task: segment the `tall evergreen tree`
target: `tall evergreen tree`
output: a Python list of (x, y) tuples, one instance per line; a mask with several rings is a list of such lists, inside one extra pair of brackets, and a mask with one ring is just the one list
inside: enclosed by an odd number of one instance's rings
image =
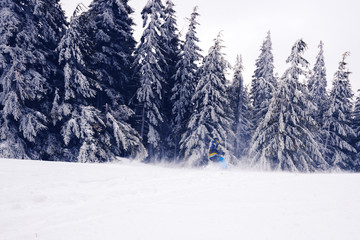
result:
[(194, 93), (198, 79), (198, 64), (202, 57), (200, 53), (201, 50), (198, 46), (199, 40), (196, 35), (196, 28), (199, 23), (195, 20), (199, 16), (197, 7), (194, 7), (194, 9), (189, 20), (190, 22), (188, 30), (186, 34), (184, 43), (182, 44), (181, 51), (179, 54), (179, 60), (176, 66), (177, 71), (175, 77), (175, 85), (172, 91), (173, 94), (172, 99), (173, 107), (172, 111), (173, 115), (172, 130), (172, 135), (174, 140), (175, 150), (175, 157), (178, 156), (180, 138), (185, 131), (194, 106), (191, 103), (191, 99)]
[[(353, 113), (353, 128), (355, 132), (355, 137), (352, 144), (356, 150), (356, 154), (353, 154), (354, 168), (354, 170), (359, 171), (360, 171), (360, 96), (358, 95), (356, 99), (355, 105)], [(358, 94), (360, 91), (360, 90), (358, 90)]]
[(321, 151), (325, 154), (324, 143), (325, 145), (325, 131), (323, 127), (324, 119), (324, 114), (328, 108), (328, 95), (326, 90), (327, 84), (326, 74), (326, 70), (323, 52), (323, 42), (321, 41), (319, 45), (319, 52), (316, 58), (316, 62), (314, 66), (313, 70), (308, 83), (309, 99), (314, 105), (315, 109), (310, 113), (313, 118), (317, 124), (313, 131), (321, 147)]
[(107, 157), (99, 140), (99, 137), (104, 124), (100, 116), (100, 111), (91, 105), (91, 99), (95, 98), (97, 91), (100, 87), (93, 74), (87, 68), (87, 61), (92, 52), (92, 48), (85, 28), (88, 23), (86, 13), (79, 16), (73, 16), (68, 29), (59, 46), (59, 60), (64, 72), (64, 77), (63, 88), (55, 100), (53, 106), (53, 115), (58, 117), (54, 120), (61, 128), (62, 140), (65, 144), (63, 155), (58, 157), (69, 161), (90, 162), (98, 162), (105, 161)]
[(313, 71), (312, 75), (309, 81), (308, 86), (310, 97), (316, 108), (315, 112), (313, 113), (313, 117), (320, 127), (322, 127), (323, 117), (324, 112), (325, 112), (327, 107), (328, 99), (326, 88), (327, 87), (326, 70), (323, 52), (323, 42), (321, 41), (319, 45), (319, 52), (316, 58), (316, 62)]
[(309, 102), (304, 85), (299, 82), (300, 77), (305, 74), (308, 63), (302, 56), (306, 46), (305, 42), (298, 40), (292, 48), (292, 52), (287, 61), (291, 66), (285, 71), (277, 90), (269, 105), (269, 109), (264, 119), (260, 123), (255, 132), (252, 141), (251, 154), (254, 164), (258, 164), (263, 168), (279, 169), (289, 171), (297, 171), (306, 172), (324, 169), (328, 166), (319, 150), (319, 146), (311, 130), (315, 124), (315, 122), (309, 113), (314, 107)]
[(163, 54), (166, 60), (166, 64), (163, 68), (165, 72), (166, 86), (164, 101), (167, 118), (171, 119), (172, 114), (171, 113), (172, 105), (170, 100), (172, 93), (171, 91), (174, 86), (175, 80), (175, 76), (177, 69), (176, 65), (179, 60), (180, 42), (176, 19), (175, 15), (174, 4), (171, 0), (167, 0), (166, 5), (164, 12), (164, 22), (161, 27), (163, 32), (162, 41), (163, 41), (162, 45)]
[(244, 85), (244, 81), (242, 73), (243, 69), (242, 57), (237, 55), (237, 60), (234, 69), (234, 75), (232, 83), (229, 89), (229, 95), (230, 105), (234, 115), (234, 119), (233, 130), (235, 134), (235, 138), (232, 142), (234, 149), (234, 155), (238, 160), (247, 155), (249, 147), (249, 143), (251, 139), (251, 135), (252, 127), (250, 115), (251, 115), (251, 109), (250, 102), (247, 91)]
[(90, 63), (88, 67), (94, 72), (95, 76), (98, 80), (102, 90), (97, 92), (96, 105), (98, 109), (104, 110), (106, 105), (112, 106), (122, 104), (128, 104), (130, 98), (132, 93), (129, 87), (132, 76), (132, 72), (131, 65), (133, 61), (132, 53), (134, 52), (136, 43), (133, 36), (133, 30), (134, 22), (130, 16), (133, 12), (132, 8), (127, 4), (128, 0), (94, 0), (91, 5), (88, 13), (89, 17), (89, 21), (87, 29), (87, 33), (93, 42), (93, 53), (90, 57)]
[(59, 133), (58, 129), (54, 127), (51, 120), (52, 120), (51, 110), (53, 101), (56, 96), (56, 92), (61, 86), (61, 80), (63, 77), (63, 73), (60, 68), (58, 62), (58, 53), (56, 49), (61, 39), (66, 31), (67, 24), (64, 11), (60, 8), (59, 0), (52, 0), (48, 1), (40, 0), (36, 0), (34, 10), (35, 19), (39, 22), (40, 36), (39, 36), (42, 41), (51, 51), (47, 60), (48, 67), (45, 74), (47, 77), (49, 85), (49, 89), (44, 99), (42, 109), (47, 117), (48, 120), (47, 125), (47, 130), (40, 133), (36, 146), (31, 147), (41, 152), (41, 159), (51, 160), (56, 153), (60, 151), (61, 146), (57, 140)]
[(1, 123), (0, 136), (1, 140), (0, 153), (2, 157), (39, 159), (44, 157), (43, 151), (47, 151), (40, 141), (45, 135), (41, 134), (48, 128), (49, 100), (58, 72), (55, 49), (65, 29), (66, 24), (65, 17), (58, 0), (42, 1), (17, 0), (13, 1), (6, 0), (0, 2), (0, 83), (1, 87), (0, 96)]
[(172, 95), (172, 90), (175, 84), (175, 75), (177, 70), (176, 65), (179, 60), (180, 42), (176, 19), (175, 15), (174, 4), (171, 0), (167, 0), (166, 5), (164, 11), (164, 22), (162, 26), (163, 37), (162, 38), (162, 49), (166, 64), (163, 68), (164, 70), (164, 77), (165, 81), (164, 88), (164, 95), (162, 101), (162, 106), (164, 117), (164, 121), (162, 125), (161, 131), (162, 139), (167, 140), (161, 145), (163, 158), (164, 157), (173, 159), (175, 156), (174, 152), (169, 149), (175, 144), (173, 137), (170, 133), (171, 133), (171, 120), (173, 119), (172, 108), (173, 108), (171, 99)]
[(262, 121), (266, 114), (269, 106), (270, 101), (272, 97), (274, 88), (276, 85), (276, 81), (274, 75), (274, 67), (273, 63), (274, 59), (272, 52), (272, 45), (271, 36), (269, 31), (266, 38), (263, 43), (260, 50), (261, 52), (256, 62), (256, 67), (251, 84), (250, 97), (252, 103), (253, 111), (252, 118), (253, 126), (257, 126)]
[(132, 53), (134, 52), (136, 43), (133, 36), (133, 30), (134, 22), (130, 16), (134, 11), (128, 4), (128, 0), (94, 0), (88, 12), (88, 18), (90, 23), (87, 29), (87, 34), (93, 43), (93, 53), (91, 54), (88, 66), (90, 67), (101, 87), (97, 92), (95, 107), (105, 114), (104, 119), (109, 139), (111, 143), (113, 153), (118, 156), (132, 156), (139, 151), (143, 152), (143, 147), (137, 132), (129, 125), (128, 120), (134, 113), (127, 105), (132, 92), (130, 87), (133, 74), (131, 67), (133, 60)]
[(163, 66), (167, 65), (165, 58), (162, 51), (162, 28), (164, 13), (164, 7), (160, 0), (149, 0), (142, 11), (142, 14), (144, 31), (139, 44), (135, 52), (135, 72), (138, 83), (138, 89), (136, 93), (137, 107), (137, 113), (140, 118), (137, 128), (149, 153), (150, 160), (160, 157), (160, 148), (163, 142), (161, 138), (161, 127), (164, 121), (164, 115), (162, 107), (166, 81)]
[(348, 52), (344, 53), (338, 69), (334, 76), (333, 87), (330, 94), (329, 107), (328, 111), (325, 114), (324, 120), (325, 138), (325, 147), (327, 151), (327, 160), (331, 166), (349, 170), (354, 167), (355, 163), (351, 159), (352, 154), (356, 153), (356, 149), (350, 144), (355, 134), (352, 124), (351, 116), (352, 112), (352, 100), (353, 95), (349, 79), (349, 75), (351, 74), (347, 68), (346, 58), (349, 54)]
[[(227, 138), (232, 139), (234, 136), (232, 129), (232, 120), (227, 114), (229, 111), (229, 101), (226, 90), (226, 83), (225, 72), (231, 65), (226, 61), (222, 52), (222, 41), (219, 35), (214, 41), (214, 45), (210, 49), (208, 55), (204, 58), (203, 65), (200, 70), (201, 76), (194, 93), (192, 100), (194, 106), (194, 110), (187, 127), (187, 129), (182, 138), (180, 148), (181, 152), (190, 165), (198, 166), (206, 163), (209, 145), (212, 138), (217, 137), (226, 143)], [(231, 147), (226, 145), (225, 148)]]
[[(64, 70), (64, 93), (55, 100), (53, 106), (54, 115), (58, 116), (58, 120), (61, 127), (61, 131), (65, 148), (62, 158), (66, 158), (70, 161), (89, 162), (102, 162), (114, 160), (118, 156), (126, 156), (138, 154), (146, 154), (137, 132), (127, 123), (128, 119), (133, 113), (129, 108), (121, 104), (121, 97), (118, 97), (115, 86), (119, 83), (110, 82), (112, 80), (120, 81), (124, 79), (117, 79), (112, 75), (111, 68), (105, 64), (97, 68), (98, 72), (94, 72), (92, 56), (98, 55), (109, 64), (120, 65), (123, 61), (116, 62), (117, 56), (110, 46), (107, 52), (110, 56), (104, 57), (105, 53), (99, 52), (97, 46), (102, 44), (106, 45), (102, 40), (107, 39), (102, 36), (94, 39), (89, 31), (89, 27), (93, 27), (97, 25), (89, 21), (96, 19), (96, 15), (93, 11), (89, 11), (78, 16), (73, 16), (70, 26), (61, 42), (59, 46), (60, 56), (59, 61)], [(99, 107), (96, 98), (101, 91), (105, 91), (107, 97), (104, 108)], [(101, 31), (97, 26), (93, 31)], [(91, 6), (101, 6), (95, 3)], [(112, 41), (110, 35), (108, 41)], [(105, 78), (99, 79), (99, 75)], [(116, 22), (115, 18), (112, 22)], [(100, 39), (100, 43), (96, 41)]]

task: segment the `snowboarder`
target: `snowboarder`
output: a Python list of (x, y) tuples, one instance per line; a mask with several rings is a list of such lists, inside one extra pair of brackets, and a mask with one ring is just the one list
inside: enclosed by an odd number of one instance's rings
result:
[(209, 151), (209, 157), (208, 155), (209, 160), (216, 163), (223, 168), (227, 168), (227, 165), (224, 158), (221, 156), (224, 156), (224, 152), (220, 150), (219, 145), (220, 145), (219, 138), (216, 137), (212, 140)]

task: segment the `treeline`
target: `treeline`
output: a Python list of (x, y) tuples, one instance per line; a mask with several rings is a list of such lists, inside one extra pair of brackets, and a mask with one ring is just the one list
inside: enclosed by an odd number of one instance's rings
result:
[(267, 169), (308, 172), (336, 169), (355, 171), (360, 170), (359, 158), (360, 98), (353, 104), (353, 96), (349, 80), (350, 73), (345, 62), (348, 53), (344, 54), (335, 73), (331, 93), (326, 92), (327, 82), (322, 42), (313, 70), (309, 69), (309, 62), (301, 56), (307, 47), (303, 40), (296, 41), (287, 60), (289, 67), (281, 77), (275, 77), (274, 70), (271, 37), (269, 32), (261, 47), (250, 89), (244, 86), (242, 59), (237, 57), (232, 81), (226, 80), (226, 73), (231, 67), (222, 53), (223, 44), (220, 33), (215, 39), (206, 56), (202, 56), (196, 31), (198, 12), (196, 6), (188, 20), (188, 28), (183, 40), (179, 35), (173, 3), (169, 0), (165, 4), (160, 0), (149, 0), (142, 11), (143, 31), (140, 42), (136, 43), (133, 34), (134, 23), (131, 15), (133, 11), (126, 0), (94, 0), (87, 11), (77, 9), (68, 24), (58, 0), (39, 1), (16, 0), (0, 2), (0, 156), (6, 158), (37, 159), (56, 161), (99, 162), (113, 161), (118, 157), (138, 158), (148, 162), (163, 161), (199, 166), (207, 163), (207, 151), (212, 137), (220, 138), (229, 161), (235, 164), (247, 164)]

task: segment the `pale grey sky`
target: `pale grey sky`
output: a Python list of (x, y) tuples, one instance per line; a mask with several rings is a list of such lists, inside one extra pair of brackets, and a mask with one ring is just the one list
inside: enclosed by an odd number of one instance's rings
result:
[[(173, 0), (177, 14), (178, 27), (182, 34), (186, 34), (188, 23), (186, 18), (190, 16), (194, 6), (198, 6), (200, 15), (199, 19), (198, 36), (200, 40), (200, 46), (203, 50), (203, 55), (207, 54), (208, 50), (217, 34), (222, 30), (227, 60), (234, 66), (237, 53), (243, 55), (245, 82), (249, 84), (255, 68), (255, 61), (259, 55), (261, 45), (266, 36), (267, 31), (271, 30), (275, 70), (281, 77), (287, 66), (285, 62), (295, 41), (301, 38), (309, 45), (305, 57), (311, 64), (312, 69), (317, 53), (320, 40), (324, 42), (324, 52), (327, 70), (328, 86), (331, 87), (334, 74), (342, 55), (346, 51), (351, 51), (351, 56), (347, 59), (349, 70), (353, 73), (350, 78), (354, 93), (357, 94), (357, 89), (360, 89), (360, 16), (358, 12), (360, 5), (359, 0), (344, 0), (340, 1), (326, 0), (304, 0), (300, 1), (288, 0), (250, 0), (246, 1), (226, 0), (217, 1), (203, 0)], [(142, 21), (140, 13), (148, 0), (130, 0), (129, 4), (135, 11), (133, 17), (137, 25), (135, 29), (135, 39), (139, 39), (142, 33)], [(69, 17), (79, 2), (89, 5), (92, 0), (61, 0), (62, 6)]]

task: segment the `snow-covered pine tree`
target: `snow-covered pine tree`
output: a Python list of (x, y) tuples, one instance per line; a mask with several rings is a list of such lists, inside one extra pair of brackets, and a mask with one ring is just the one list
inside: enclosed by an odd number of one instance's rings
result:
[(323, 44), (321, 40), (318, 49), (319, 47), (319, 52), (316, 58), (316, 62), (308, 82), (309, 100), (314, 104), (315, 108), (310, 114), (314, 119), (317, 124), (313, 131), (314, 132), (318, 142), (321, 144), (321, 151), (325, 154), (324, 144), (325, 140), (324, 134), (325, 134), (323, 127), (323, 120), (324, 114), (328, 108), (328, 95), (326, 90), (327, 84), (326, 74), (326, 70), (323, 51)]
[(113, 107), (119, 104), (128, 104), (130, 98), (133, 93), (130, 90), (129, 85), (131, 84), (132, 72), (131, 65), (133, 61), (132, 53), (134, 52), (136, 43), (133, 36), (133, 29), (134, 23), (130, 15), (134, 10), (127, 4), (128, 0), (94, 0), (90, 6), (88, 12), (89, 18), (89, 22), (87, 30), (87, 34), (93, 42), (93, 52), (90, 57), (90, 63), (88, 67), (92, 70), (101, 87), (102, 91), (97, 91), (96, 103), (95, 106), (102, 111), (105, 110), (106, 104)]
[(244, 81), (242, 73), (243, 69), (242, 57), (237, 55), (236, 63), (234, 69), (234, 73), (233, 80), (230, 86), (228, 92), (230, 104), (232, 110), (234, 115), (234, 119), (233, 130), (235, 134), (235, 137), (231, 143), (234, 149), (233, 152), (234, 156), (239, 160), (243, 157), (246, 156), (249, 149), (249, 145), (251, 138), (252, 125), (250, 115), (251, 117), (251, 106), (247, 91), (244, 85)]
[(49, 90), (45, 96), (44, 100), (44, 104), (42, 107), (49, 121), (47, 125), (48, 129), (40, 134), (36, 143), (32, 148), (41, 152), (41, 159), (51, 160), (61, 149), (61, 144), (57, 140), (60, 134), (58, 130), (51, 122), (52, 118), (51, 113), (52, 105), (53, 101), (56, 96), (57, 89), (61, 88), (61, 84), (63, 76), (63, 73), (58, 64), (58, 53), (56, 49), (61, 39), (65, 33), (67, 24), (64, 11), (61, 9), (60, 0), (52, 0), (48, 1), (40, 0), (35, 1), (34, 13), (36, 21), (40, 23), (39, 25), (40, 33), (39, 37), (46, 46), (52, 50), (46, 62), (48, 66), (44, 73), (47, 77), (49, 85)]
[(52, 93), (53, 87), (56, 83), (58, 71), (56, 60), (55, 48), (65, 30), (66, 22), (58, 0), (41, 1), (17, 0), (5, 0), (0, 2), (0, 83), (1, 87), (0, 96), (1, 125), (0, 134), (1, 139), (0, 152), (1, 157), (38, 159), (44, 157), (43, 151), (46, 151), (46, 141), (40, 142), (46, 134), (42, 134), (48, 127), (48, 116), (50, 108), (49, 97)]
[(227, 139), (233, 139), (234, 135), (232, 128), (232, 120), (228, 113), (230, 112), (229, 101), (226, 90), (226, 81), (225, 74), (230, 65), (225, 59), (222, 50), (222, 41), (220, 33), (214, 41), (214, 46), (211, 47), (208, 54), (204, 59), (203, 64), (200, 71), (201, 75), (193, 96), (192, 101), (194, 105), (194, 110), (181, 141), (180, 150), (185, 159), (191, 166), (198, 166), (207, 163), (208, 150), (211, 139), (217, 136), (223, 144), (225, 142), (225, 148), (232, 148), (226, 144)]
[(264, 40), (260, 50), (261, 52), (256, 62), (256, 69), (254, 73), (251, 85), (250, 93), (250, 97), (252, 104), (253, 111), (252, 116), (252, 123), (254, 127), (258, 126), (265, 116), (267, 112), (269, 105), (271, 99), (273, 94), (273, 90), (276, 85), (276, 81), (274, 75), (274, 64), (273, 66), (274, 58), (272, 52), (272, 45), (271, 36), (269, 31), (265, 40)]
[(173, 107), (172, 111), (173, 115), (172, 130), (172, 135), (175, 147), (174, 151), (175, 158), (178, 158), (179, 144), (181, 137), (185, 130), (193, 109), (193, 105), (191, 103), (191, 99), (194, 93), (198, 79), (198, 64), (202, 57), (200, 53), (201, 49), (197, 45), (199, 41), (196, 35), (196, 28), (199, 23), (195, 20), (199, 16), (197, 7), (194, 7), (193, 11), (189, 20), (190, 22), (188, 30), (185, 37), (185, 40), (181, 47), (181, 51), (179, 54), (179, 60), (176, 66), (177, 70), (175, 77), (175, 85), (172, 91), (173, 94), (172, 99)]
[(93, 74), (86, 67), (86, 61), (91, 53), (92, 46), (86, 33), (85, 27), (88, 23), (87, 17), (84, 13), (77, 16), (73, 16), (65, 35), (61, 41), (58, 48), (59, 52), (59, 62), (63, 69), (64, 73), (63, 88), (60, 89), (59, 95), (54, 101), (52, 115), (57, 117), (53, 120), (61, 127), (62, 140), (64, 143), (64, 152), (58, 158), (66, 161), (95, 162), (105, 161), (106, 157), (98, 138), (105, 125), (100, 116), (100, 112), (90, 105), (90, 101), (95, 98), (98, 89), (100, 89), (100, 85), (96, 81)]
[(136, 78), (138, 82), (138, 89), (136, 93), (136, 112), (140, 119), (137, 124), (137, 128), (149, 153), (148, 161), (152, 161), (156, 158), (160, 158), (160, 148), (164, 141), (161, 137), (161, 127), (164, 121), (164, 113), (162, 107), (166, 81), (165, 79), (166, 75), (163, 68), (167, 64), (161, 48), (162, 44), (162, 28), (164, 13), (164, 7), (160, 0), (149, 0), (141, 13), (142, 14), (144, 31), (139, 44), (135, 52), (135, 62), (134, 60)]
[(133, 75), (131, 67), (133, 60), (132, 53), (134, 52), (136, 43), (133, 36), (133, 27), (134, 23), (130, 15), (134, 11), (128, 4), (128, 0), (94, 0), (90, 6), (87, 14), (89, 22), (87, 29), (87, 33), (92, 43), (92, 53), (89, 59), (87, 66), (93, 74), (100, 86), (96, 95), (96, 101), (92, 105), (102, 112), (106, 129), (107, 137), (111, 144), (111, 150), (115, 155), (124, 157), (131, 155), (139, 151), (143, 152), (143, 146), (139, 135), (128, 123), (129, 117), (135, 113), (127, 106), (131, 95), (131, 80)]
[(173, 119), (172, 108), (173, 108), (171, 99), (172, 95), (172, 90), (175, 84), (175, 75), (177, 70), (176, 65), (179, 60), (179, 47), (180, 42), (176, 19), (175, 15), (174, 4), (171, 0), (167, 0), (166, 5), (164, 11), (164, 22), (162, 25), (162, 46), (161, 48), (165, 59), (166, 65), (162, 67), (164, 70), (165, 75), (164, 76), (165, 80), (164, 89), (164, 95), (162, 101), (162, 112), (164, 116), (164, 121), (161, 128), (161, 138), (166, 140), (161, 147), (162, 156), (168, 159), (172, 159), (175, 157), (174, 152), (170, 150), (174, 145), (174, 139), (171, 133), (171, 120)]
[(305, 74), (308, 63), (302, 56), (304, 51), (307, 47), (305, 42), (298, 40), (292, 48), (292, 52), (287, 61), (291, 66), (286, 70), (270, 103), (268, 111), (253, 135), (250, 153), (254, 165), (259, 165), (261, 168), (291, 171), (309, 172), (328, 168), (327, 164), (319, 150), (319, 145), (310, 129), (316, 124), (310, 114), (314, 107), (308, 100), (307, 91), (303, 84), (298, 81)]
[(171, 0), (167, 0), (166, 5), (164, 11), (164, 22), (161, 27), (163, 36), (162, 35), (163, 45), (163, 54), (165, 58), (167, 64), (164, 68), (166, 72), (167, 88), (170, 88), (167, 94), (171, 94), (171, 90), (174, 85), (174, 76), (176, 72), (176, 65), (179, 59), (179, 52), (180, 42), (178, 30), (177, 26), (176, 15), (175, 17), (176, 12), (174, 9), (175, 5)]
[[(62, 157), (70, 161), (89, 162), (102, 162), (114, 160), (118, 156), (125, 156), (139, 154), (147, 154), (136, 131), (131, 128), (127, 121), (132, 112), (128, 107), (118, 104), (119, 99), (115, 98), (101, 110), (96, 107), (96, 97), (98, 92), (109, 86), (97, 79), (97, 73), (87, 66), (92, 66), (90, 62), (91, 58), (95, 50), (95, 39), (92, 39), (88, 31), (88, 27), (95, 26), (88, 23), (92, 20), (90, 12), (86, 12), (78, 16), (73, 16), (71, 22), (70, 27), (67, 31), (59, 46), (60, 56), (59, 61), (64, 70), (64, 93), (54, 101), (53, 115), (58, 116), (57, 120), (60, 124), (63, 141), (66, 147)], [(104, 74), (108, 68), (105, 67)], [(108, 90), (115, 92), (112, 88)]]
[(349, 75), (351, 74), (347, 68), (346, 58), (349, 54), (347, 51), (343, 56), (342, 60), (340, 61), (338, 69), (334, 76), (333, 85), (329, 99), (329, 108), (324, 117), (325, 143), (326, 155), (328, 163), (333, 167), (339, 167), (343, 169), (349, 170), (353, 168), (355, 164), (350, 157), (356, 152), (356, 149), (350, 144), (355, 135), (355, 131), (352, 127), (352, 121), (351, 117), (352, 111), (352, 99), (353, 95), (349, 79)]
[(353, 145), (357, 152), (353, 156), (354, 165), (354, 170), (359, 172), (360, 170), (360, 94), (359, 96), (360, 90), (358, 90), (358, 95), (356, 99), (355, 105), (353, 113), (353, 128), (355, 132), (355, 137), (352, 145)]
[(318, 124), (321, 129), (323, 121), (323, 114), (327, 109), (328, 101), (328, 97), (326, 89), (327, 85), (326, 72), (323, 50), (323, 42), (321, 41), (319, 45), (319, 52), (316, 58), (316, 62), (310, 79), (308, 83), (308, 87), (311, 100), (317, 109), (312, 113), (313, 118)]

